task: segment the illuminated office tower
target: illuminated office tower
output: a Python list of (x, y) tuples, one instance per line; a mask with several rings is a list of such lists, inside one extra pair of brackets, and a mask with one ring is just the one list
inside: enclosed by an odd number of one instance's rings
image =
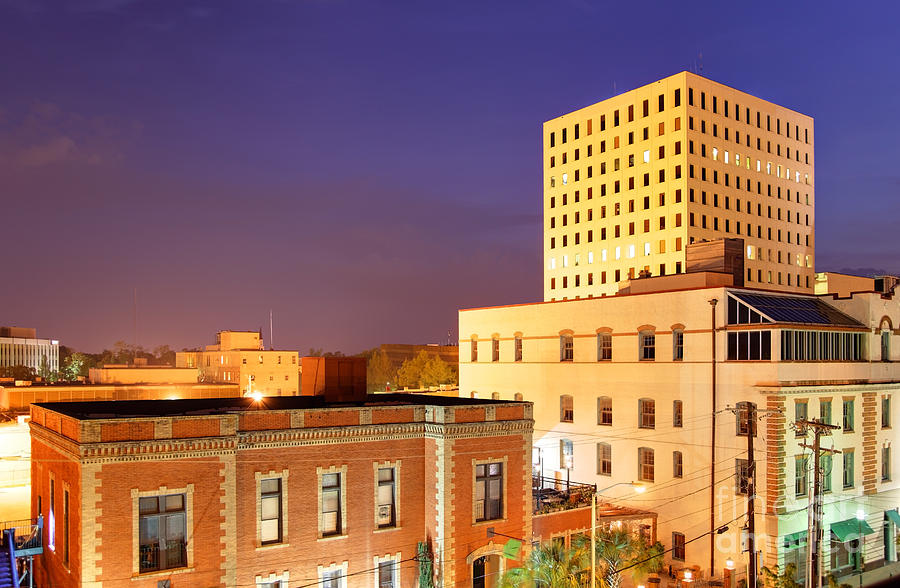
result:
[(646, 275), (658, 276), (686, 271), (685, 247), (688, 243), (726, 238), (743, 239), (744, 287), (811, 293), (814, 279), (814, 148), (812, 118), (688, 72), (683, 72), (553, 119), (543, 124), (544, 216), (544, 300), (556, 300), (616, 294), (620, 282)]

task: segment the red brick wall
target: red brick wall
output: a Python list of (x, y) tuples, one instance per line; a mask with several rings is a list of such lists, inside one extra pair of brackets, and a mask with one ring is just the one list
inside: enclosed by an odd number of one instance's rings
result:
[[(154, 438), (154, 423), (150, 421), (140, 421), (136, 422), (104, 423), (100, 427), (101, 442), (107, 442), (137, 440), (146, 440)], [(49, 418), (56, 413), (48, 413)]]
[(460, 423), (485, 421), (485, 408), (473, 407), (471, 408), (456, 408), (454, 412), (455, 416), (455, 422)]
[(239, 429), (243, 431), (257, 430), (289, 429), (291, 426), (291, 420), (290, 413), (285, 412), (279, 413), (265, 411), (260, 412), (248, 412), (240, 415), (239, 420)]
[(524, 418), (524, 405), (504, 406), (496, 406), (495, 413), (496, 420), (519, 420)]
[(67, 417), (61, 417), (61, 434), (73, 440), (80, 441), (80, 424), (77, 420)]
[(580, 529), (590, 528), (590, 519), (591, 507), (585, 507), (583, 508), (566, 510), (540, 515), (534, 516), (532, 521), (533, 529), (533, 535), (540, 538), (542, 542), (546, 542), (554, 535), (558, 535), (568, 531)]
[(190, 483), (194, 484), (193, 502), (193, 527), (187, 529), (189, 539), (193, 539), (193, 572), (172, 574), (172, 586), (220, 586), (222, 555), (222, 532), (219, 525), (225, 520), (221, 515), (220, 486), (222, 480), (220, 460), (216, 457), (188, 459), (128, 462), (105, 464), (99, 474), (102, 530), (97, 534), (102, 546), (101, 578), (104, 587), (156, 588), (158, 580), (167, 576), (150, 577), (139, 581), (133, 580), (133, 554), (139, 549), (132, 541), (132, 526), (134, 518), (131, 491), (135, 489), (142, 491), (156, 490), (162, 486), (172, 489), (184, 488)]
[(318, 410), (316, 411), (306, 411), (304, 419), (304, 426), (309, 427), (351, 426), (359, 424), (359, 412), (355, 410), (351, 411), (347, 410)]
[(173, 419), (172, 424), (172, 438), (209, 437), (220, 436), (220, 419), (209, 418), (203, 419), (198, 418), (196, 419)]
[[(281, 573), (288, 568), (293, 585), (295, 579), (316, 578), (317, 566), (348, 561), (350, 572), (373, 568), (372, 556), (401, 553), (402, 560), (415, 556), (417, 543), (425, 539), (426, 515), (433, 519), (433, 511), (426, 513), (422, 506), (426, 496), (434, 494), (433, 486), (428, 489), (425, 475), (426, 467), (433, 468), (433, 461), (424, 459), (424, 440), (420, 438), (377, 442), (351, 443), (277, 449), (261, 449), (242, 451), (238, 457), (237, 495), (240, 499), (237, 524), (238, 585), (253, 585), (255, 574)], [(256, 549), (256, 473), (279, 472), (289, 468), (287, 511), (289, 547)], [(318, 539), (318, 481), (315, 468), (347, 465), (346, 492), (346, 535), (340, 538)], [(375, 532), (375, 472), (373, 463), (400, 460), (398, 529)], [(408, 562), (401, 566), (401, 586), (414, 586), (417, 574), (415, 566)], [(350, 585), (371, 586), (374, 582), (374, 573), (357, 575)]]
[[(48, 445), (32, 437), (31, 449), (32, 453), (32, 517), (42, 515), (45, 521), (44, 534), (45, 553), (40, 557), (35, 558), (35, 571), (38, 586), (77, 586), (81, 572), (81, 473), (79, 464)], [(70, 552), (68, 569), (63, 562), (64, 528), (64, 492), (67, 483), (69, 487), (69, 540)], [(50, 473), (55, 477), (55, 551), (47, 548), (50, 530), (49, 512), (51, 503), (50, 496)], [(40, 495), (42, 505), (40, 514), (36, 509)]]
[(372, 412), (372, 424), (378, 424), (412, 422), (414, 421), (414, 409), (410, 408), (386, 409), (381, 409), (375, 408)]

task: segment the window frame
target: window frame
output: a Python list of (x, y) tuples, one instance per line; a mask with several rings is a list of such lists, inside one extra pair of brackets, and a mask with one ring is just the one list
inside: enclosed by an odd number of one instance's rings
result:
[(677, 451), (673, 451), (673, 478), (683, 478), (683, 471), (684, 467), (683, 458), (683, 452), (675, 450)]
[(685, 561), (686, 557), (686, 546), (685, 535), (682, 533), (672, 531), (672, 560)]
[(570, 394), (562, 394), (560, 397), (560, 423), (574, 423), (574, 397)]
[[(347, 465), (327, 467), (317, 467), (317, 482), (318, 498), (317, 502), (318, 520), (318, 539), (324, 539), (346, 536), (348, 532), (347, 525), (347, 496), (346, 489)], [(326, 493), (337, 492), (337, 511), (325, 510)], [(326, 528), (326, 513), (336, 512), (334, 527)], [(325, 485), (325, 476), (332, 476), (337, 475), (337, 484)]]
[(673, 329), (673, 361), (683, 361), (684, 357), (684, 329)]
[(655, 342), (655, 331), (647, 329), (639, 331), (638, 337), (639, 347), (639, 361), (655, 361), (655, 353), (656, 349)]
[(639, 405), (638, 416), (638, 428), (643, 429), (655, 429), (655, 400), (648, 398), (640, 398), (638, 401)]
[[(506, 478), (505, 474), (507, 458), (500, 459), (492, 458), (481, 460), (473, 460), (472, 474), (473, 478), (473, 508), (472, 513), (473, 523), (481, 523), (505, 519), (505, 510)], [(483, 501), (481, 519), (478, 515), (478, 492), (479, 484), (483, 485)], [(489, 496), (492, 480), (499, 480), (499, 497), (493, 497)], [(496, 504), (497, 513), (488, 512), (488, 500)], [(491, 466), (499, 466), (499, 473), (491, 474)], [(484, 474), (479, 475), (479, 468), (483, 468)]]
[[(374, 527), (376, 531), (396, 529), (400, 527), (399, 516), (399, 502), (400, 460), (392, 462), (373, 462), (374, 504)], [(382, 487), (390, 487), (391, 495), (390, 504), (383, 504), (380, 494)], [(386, 506), (390, 508), (388, 522), (384, 522), (380, 510)], [(385, 470), (391, 470), (391, 480), (382, 480), (381, 472)]]
[(560, 362), (574, 362), (574, 335), (571, 333), (560, 333)]
[[(132, 491), (133, 509), (137, 523), (134, 527), (135, 540), (133, 544), (137, 549), (134, 551), (136, 575), (151, 574), (190, 567), (192, 562), (191, 553), (189, 548), (191, 532), (190, 518), (188, 515), (190, 507), (188, 492), (182, 489), (172, 490), (160, 487), (157, 491), (143, 492)], [(167, 543), (179, 541), (177, 537), (172, 539), (166, 538), (166, 545), (165, 555), (158, 553), (156, 558), (157, 564), (154, 568), (147, 564), (142, 555), (145, 545), (142, 538), (145, 522), (156, 518), (155, 524), (157, 541), (161, 541), (161, 529), (168, 530), (169, 517), (181, 517), (183, 534), (181, 538), (181, 548), (177, 565), (168, 565), (171, 548)], [(167, 499), (171, 497), (181, 497), (181, 509), (170, 509), (166, 506), (162, 511), (159, 507), (160, 499)], [(158, 507), (153, 511), (141, 511), (141, 502), (154, 498)], [(161, 565), (164, 558), (167, 565)]]
[(596, 443), (597, 461), (597, 475), (611, 477), (612, 475), (612, 450), (611, 443), (599, 442)]
[[(597, 398), (597, 426), (613, 426), (613, 415), (612, 398), (608, 396), (601, 396)], [(608, 422), (604, 422), (607, 420), (608, 415)]]
[(683, 428), (684, 423), (683, 406), (683, 401), (677, 399), (673, 401), (673, 428)]
[[(255, 472), (256, 490), (259, 501), (257, 512), (257, 547), (287, 544), (287, 511), (285, 507), (287, 494), (287, 481), (290, 470), (275, 471), (271, 470), (267, 472)], [(263, 541), (263, 522), (270, 519), (263, 519), (263, 504), (266, 498), (274, 495), (278, 496), (278, 538), (275, 540)], [(279, 487), (278, 492), (263, 492), (264, 481), (278, 479)]]
[(638, 480), (646, 482), (655, 482), (655, 453), (653, 449), (648, 447), (638, 447)]
[(597, 333), (597, 361), (612, 361), (612, 333), (607, 331), (602, 331)]

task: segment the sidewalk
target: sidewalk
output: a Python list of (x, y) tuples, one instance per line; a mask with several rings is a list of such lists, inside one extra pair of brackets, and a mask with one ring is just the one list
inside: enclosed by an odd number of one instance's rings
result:
[[(884, 566), (864, 572), (862, 576), (862, 586), (868, 586), (885, 581), (891, 578), (896, 578), (895, 582), (900, 583), (900, 562), (890, 562)], [(860, 575), (857, 573), (852, 573), (838, 578), (840, 584), (849, 584), (855, 588), (860, 585)]]

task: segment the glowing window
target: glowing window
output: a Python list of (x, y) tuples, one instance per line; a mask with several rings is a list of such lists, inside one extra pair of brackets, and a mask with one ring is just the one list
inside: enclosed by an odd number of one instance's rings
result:
[(554, 258), (550, 258), (549, 263), (549, 269), (551, 269), (551, 270), (556, 268), (556, 259)]
[(767, 169), (766, 173), (769, 175), (771, 175), (771, 170), (772, 166), (770, 162), (769, 164), (767, 161), (766, 171)]
[(718, 160), (718, 149), (714, 147), (712, 150), (712, 157), (714, 161), (717, 160)]
[(588, 252), (588, 263), (591, 264), (594, 262), (594, 255), (593, 251), (589, 251), (591, 252)]
[(568, 257), (567, 255), (563, 255), (562, 258), (562, 267), (568, 267)]
[(602, 249), (601, 252), (601, 260), (602, 262), (606, 262), (607, 260), (607, 251), (606, 249)]
[(565, 185), (567, 184), (568, 179), (568, 175), (567, 173), (563, 173), (562, 176), (562, 184)]
[(649, 150), (645, 150), (643, 153), (643, 159), (644, 163), (649, 163), (650, 159), (650, 152)]
[(728, 164), (729, 162), (729, 151), (725, 150), (724, 153), (724, 163)]
[(747, 246), (747, 257), (748, 259), (752, 259), (754, 258), (753, 251), (753, 246)]
[(629, 245), (628, 253), (628, 257), (631, 258), (635, 257), (635, 246), (633, 245)]
[(650, 244), (649, 242), (645, 242), (644, 247), (644, 254), (645, 256), (650, 255)]
[(618, 247), (618, 245), (615, 249), (615, 259), (617, 260), (621, 259), (621, 247)]

